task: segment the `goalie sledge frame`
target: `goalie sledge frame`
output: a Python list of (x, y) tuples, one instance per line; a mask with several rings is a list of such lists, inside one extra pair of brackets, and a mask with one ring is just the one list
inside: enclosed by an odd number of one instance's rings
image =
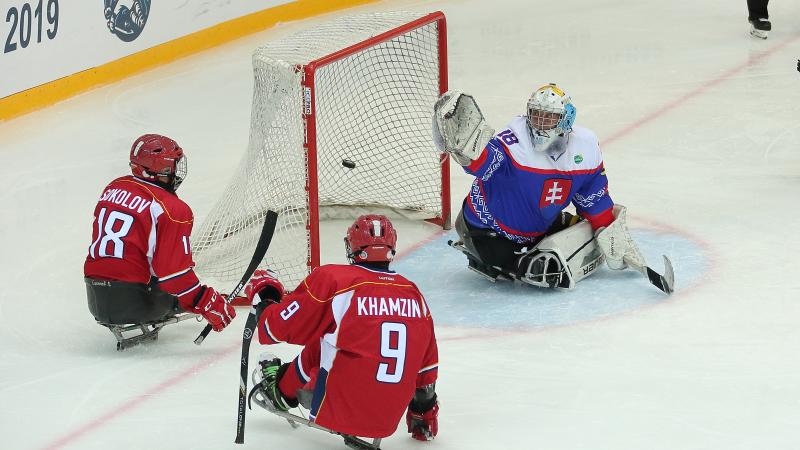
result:
[[(439, 96), (448, 90), (447, 41), (446, 20), (443, 12), (436, 11), (358, 43), (309, 62), (295, 67), (296, 71), (302, 73), (301, 86), (303, 93), (303, 105), (304, 149), (307, 165), (306, 189), (308, 196), (308, 227), (310, 251), (307, 263), (309, 271), (320, 266), (319, 225), (320, 216), (319, 209), (317, 134), (316, 95), (315, 74), (318, 69), (368, 48), (387, 41), (399, 35), (436, 22), (438, 29), (439, 69)], [(445, 230), (450, 229), (451, 220), (449, 159), (447, 153), (442, 153), (440, 157), (441, 177), (441, 194), (442, 216), (425, 220), (440, 226)]]

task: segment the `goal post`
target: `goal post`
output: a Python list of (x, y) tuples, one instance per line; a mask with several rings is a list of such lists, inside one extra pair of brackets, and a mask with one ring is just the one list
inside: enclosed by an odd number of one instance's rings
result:
[(391, 12), (342, 17), (258, 48), (253, 54), (254, 86), (249, 145), (235, 177), (192, 239), (199, 274), (223, 282), (236, 281), (242, 274), (267, 209), (279, 212), (279, 221), (271, 249), (262, 265), (275, 269), (290, 290), (313, 268), (320, 265), (320, 221), (327, 217), (354, 218), (362, 212), (384, 212), (427, 220), (445, 228), (450, 228), (449, 166), (447, 157), (436, 150), (431, 137), (432, 108), (439, 95), (447, 90), (446, 19), (441, 11), (425, 15), (403, 12)]

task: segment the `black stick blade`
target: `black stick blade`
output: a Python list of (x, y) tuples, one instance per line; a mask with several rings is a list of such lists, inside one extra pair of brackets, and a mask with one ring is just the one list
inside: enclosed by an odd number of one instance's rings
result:
[(659, 274), (649, 267), (645, 267), (649, 281), (655, 286), (666, 294), (670, 294), (674, 292), (674, 273), (672, 265), (669, 259), (664, 255), (665, 269), (664, 275)]

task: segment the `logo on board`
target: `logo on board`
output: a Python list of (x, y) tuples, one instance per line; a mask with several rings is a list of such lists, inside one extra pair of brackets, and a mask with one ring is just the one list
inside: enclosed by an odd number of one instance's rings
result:
[(105, 6), (104, 13), (109, 31), (121, 40), (125, 42), (130, 42), (136, 39), (142, 32), (146, 24), (150, 12), (151, 0), (104, 0)]

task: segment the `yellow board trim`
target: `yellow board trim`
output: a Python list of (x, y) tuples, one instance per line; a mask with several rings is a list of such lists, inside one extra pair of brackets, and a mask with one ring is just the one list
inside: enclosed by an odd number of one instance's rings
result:
[(127, 78), (131, 76), (193, 54), (269, 28), (280, 22), (294, 21), (355, 6), (376, 2), (378, 0), (298, 0), (291, 3), (257, 12), (219, 24), (110, 62), (0, 99), (0, 121), (7, 120), (54, 104), (86, 91)]

